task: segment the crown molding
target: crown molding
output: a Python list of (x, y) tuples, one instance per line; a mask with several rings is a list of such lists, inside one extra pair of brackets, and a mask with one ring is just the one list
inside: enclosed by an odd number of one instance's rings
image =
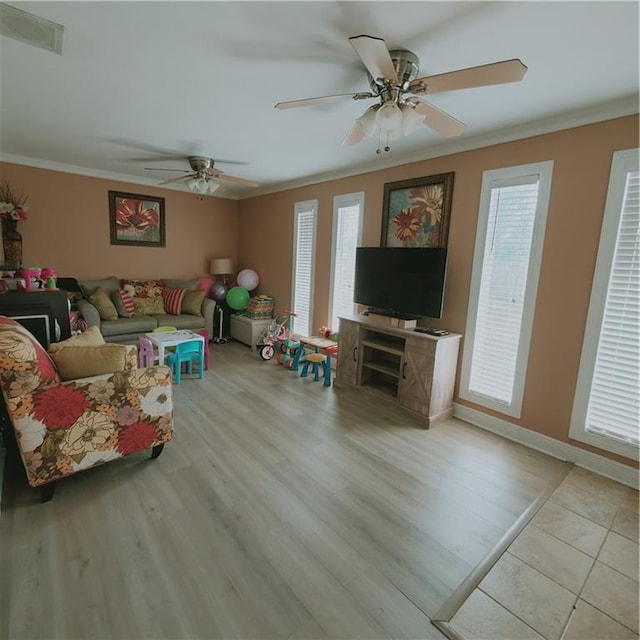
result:
[(350, 177), (400, 166), (430, 159), (523, 139), (596, 123), (640, 113), (639, 99), (637, 95), (630, 95), (618, 100), (598, 104), (576, 111), (571, 111), (550, 117), (529, 122), (471, 137), (449, 141), (403, 156), (401, 161), (390, 159), (383, 161), (377, 159), (366, 165), (361, 165), (358, 169), (348, 173), (338, 171), (325, 173), (294, 181), (279, 184), (271, 189), (264, 189), (252, 194), (249, 197), (274, 193), (285, 190), (304, 187), (323, 182)]
[(156, 188), (171, 190), (203, 197), (216, 197), (234, 200), (238, 200), (238, 196), (226, 196), (222, 194), (202, 194), (186, 190), (181, 188), (177, 185), (159, 185), (154, 179), (108, 172), (97, 169), (73, 165), (52, 161), (4, 153), (0, 153), (0, 161), (42, 169), (57, 171), (118, 182), (123, 182), (138, 185), (149, 186)]
[[(228, 196), (221, 194), (206, 194), (206, 197), (216, 197), (234, 200), (242, 200), (308, 186), (333, 180), (342, 179), (444, 156), (509, 142), (636, 114), (640, 112), (638, 95), (632, 95), (618, 100), (598, 104), (576, 111), (571, 111), (550, 117), (471, 137), (449, 141), (406, 155), (399, 159), (392, 156), (384, 161), (379, 158), (351, 170), (338, 170), (314, 175), (297, 180), (279, 183), (242, 196)], [(159, 185), (154, 180), (135, 176), (106, 172), (101, 170), (34, 158), (1, 153), (0, 161), (103, 179), (177, 191), (185, 193), (178, 185)]]

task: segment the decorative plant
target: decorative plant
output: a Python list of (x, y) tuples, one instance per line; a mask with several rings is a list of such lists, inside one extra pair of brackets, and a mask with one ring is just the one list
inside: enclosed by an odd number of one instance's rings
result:
[(2, 181), (0, 188), (0, 219), (5, 220), (19, 221), (27, 219), (26, 206), (27, 196), (23, 194), (18, 195), (13, 192), (8, 182)]

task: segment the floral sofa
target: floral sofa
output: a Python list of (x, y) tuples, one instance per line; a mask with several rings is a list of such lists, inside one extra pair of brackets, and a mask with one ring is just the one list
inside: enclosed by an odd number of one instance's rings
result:
[[(152, 457), (158, 457), (165, 443), (172, 439), (173, 429), (172, 387), (169, 367), (163, 366), (137, 369), (136, 348), (112, 344), (93, 346), (74, 346), (73, 338), (50, 356), (28, 330), (11, 318), (0, 316), (0, 385), (8, 417), (13, 427), (29, 485), (42, 488), (42, 501), (52, 498), (56, 480), (109, 461), (152, 448)], [(61, 380), (62, 362), (68, 376), (79, 366), (83, 368), (97, 366), (97, 371), (115, 371), (78, 379)], [(115, 354), (121, 359), (117, 366), (101, 357), (106, 353), (109, 359)], [(76, 364), (69, 365), (69, 356), (75, 352)], [(52, 358), (57, 358), (58, 367)]]
[(198, 280), (126, 280), (113, 276), (101, 280), (85, 281), (79, 282), (84, 298), (77, 300), (77, 307), (89, 327), (97, 326), (107, 342), (123, 343), (124, 344), (137, 342), (138, 337), (160, 326), (173, 326), (178, 329), (207, 330), (211, 338), (214, 334), (214, 314), (216, 302), (206, 297), (205, 292), (198, 289)]

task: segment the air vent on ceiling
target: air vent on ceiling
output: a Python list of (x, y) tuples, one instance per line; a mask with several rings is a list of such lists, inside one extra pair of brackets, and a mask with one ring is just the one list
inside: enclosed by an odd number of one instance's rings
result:
[(0, 34), (4, 35), (23, 42), (58, 54), (62, 53), (64, 26), (26, 12), (4, 3), (0, 3)]

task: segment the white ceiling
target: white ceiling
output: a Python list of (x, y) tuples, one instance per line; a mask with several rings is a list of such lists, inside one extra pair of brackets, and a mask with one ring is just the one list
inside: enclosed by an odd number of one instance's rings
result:
[[(499, 141), (638, 112), (639, 80), (638, 2), (328, 2), (11, 2), (7, 3), (66, 27), (62, 56), (4, 37), (0, 37), (0, 156), (3, 160), (152, 185), (178, 174), (144, 170), (144, 166), (188, 169), (187, 155), (204, 155), (247, 164), (218, 164), (223, 171), (259, 182), (257, 190), (228, 184), (224, 196), (241, 198), (326, 179), (368, 171)], [(437, 94), (427, 100), (469, 126), (461, 137), (448, 141), (423, 125), (409, 137), (393, 142), (391, 152), (376, 156), (376, 141), (368, 138), (356, 147), (341, 147), (342, 138), (372, 101), (351, 101), (284, 111), (273, 109), (277, 101), (369, 90), (366, 74), (347, 37), (362, 34), (384, 37), (389, 48), (409, 48), (421, 58), (420, 77), (516, 57), (529, 67), (523, 82)]]

